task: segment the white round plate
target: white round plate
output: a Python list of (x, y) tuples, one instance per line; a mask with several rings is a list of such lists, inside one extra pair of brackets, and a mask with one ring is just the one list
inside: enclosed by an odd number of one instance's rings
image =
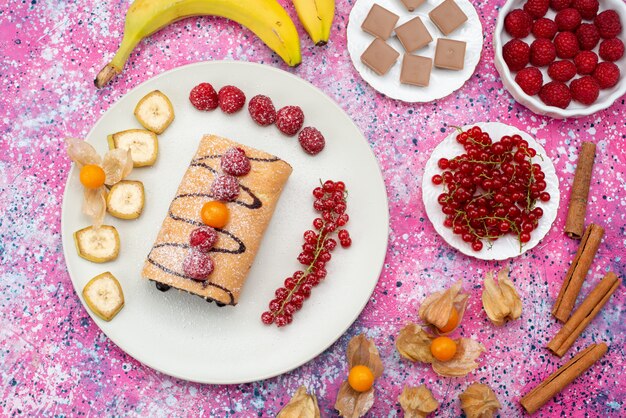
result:
[(548, 202), (537, 201), (537, 206), (542, 208), (544, 213), (537, 228), (531, 234), (531, 240), (523, 246), (521, 251), (517, 237), (506, 235), (494, 242), (492, 246), (484, 245), (482, 250), (477, 252), (472, 249), (470, 244), (463, 241), (459, 235), (453, 234), (452, 229), (443, 225), (445, 217), (437, 200), (438, 196), (443, 192), (443, 186), (433, 184), (431, 180), (433, 175), (442, 173), (437, 164), (440, 158), (452, 158), (465, 152), (463, 146), (456, 141), (457, 132), (452, 133), (436, 146), (426, 164), (422, 185), (422, 195), (427, 215), (439, 235), (450, 245), (466, 255), (486, 260), (502, 260), (518, 256), (536, 246), (549, 231), (556, 217), (560, 198), (558, 178), (555, 171), (555, 167), (542, 146), (530, 135), (514, 127), (497, 122), (483, 122), (463, 127), (464, 131), (473, 126), (479, 126), (483, 131), (488, 132), (494, 142), (500, 141), (501, 136), (519, 134), (533, 148), (537, 151), (537, 156), (532, 160), (541, 166), (545, 174), (546, 190), (552, 196)]
[[(134, 358), (155, 369), (178, 378), (205, 383), (226, 384), (256, 381), (284, 373), (314, 358), (339, 338), (358, 316), (368, 301), (381, 272), (388, 241), (388, 204), (383, 180), (376, 159), (363, 135), (336, 103), (310, 84), (295, 76), (269, 66), (240, 62), (207, 62), (180, 67), (162, 74), (133, 89), (110, 108), (94, 126), (86, 139), (102, 154), (107, 150), (106, 134), (140, 126), (133, 115), (134, 106), (147, 93), (158, 88), (169, 97), (175, 108), (176, 119), (159, 138), (159, 156), (155, 166), (135, 169), (128, 178), (144, 182), (146, 195), (145, 210), (137, 220), (123, 221), (107, 215), (105, 222), (118, 228), (122, 249), (117, 260), (102, 265), (88, 262), (77, 255), (72, 236), (74, 231), (89, 225), (89, 219), (81, 214), (82, 189), (75, 167), (70, 171), (63, 202), (62, 227), (65, 258), (74, 287), (82, 302), (82, 288), (93, 276), (109, 270), (119, 279), (125, 294), (126, 305), (111, 322), (104, 322), (87, 310), (95, 322), (112, 341)], [(141, 270), (181, 179), (197, 148), (201, 135), (213, 133), (277, 155), (292, 165), (293, 173), (286, 185), (260, 247), (237, 306), (218, 307), (196, 296), (172, 289), (164, 293), (157, 290), (154, 284), (141, 277)], [(263, 325), (260, 316), (285, 278), (301, 268), (296, 259), (303, 243), (302, 234), (311, 227), (316, 214), (312, 207), (312, 191), (323, 179), (344, 180), (349, 191), (348, 210), (351, 219), (347, 225), (354, 243), (349, 249), (336, 248), (328, 268), (328, 276), (313, 292), (291, 324), (284, 328)], [(305, 125), (318, 127), (327, 140), (326, 148), (317, 157), (304, 153), (296, 138), (283, 136), (275, 126), (261, 127), (253, 123), (246, 108), (232, 116), (219, 111), (203, 112), (194, 109), (188, 99), (189, 91), (200, 82), (210, 82), (217, 88), (230, 84), (240, 87), (249, 99), (257, 94), (265, 94), (272, 98), (277, 109), (286, 105), (299, 105), (305, 113)]]
[[(428, 0), (412, 12), (408, 11), (400, 0), (357, 0), (352, 8), (347, 29), (347, 38), (348, 50), (354, 66), (364, 80), (377, 91), (391, 98), (413, 103), (426, 102), (442, 98), (461, 88), (471, 76), (480, 60), (483, 44), (483, 29), (479, 18), (472, 4), (467, 0), (454, 0), (468, 17), (466, 22), (449, 36), (444, 36), (428, 17), (428, 13), (435, 7), (440, 4), (443, 0)], [(400, 53), (400, 57), (387, 74), (380, 76), (363, 64), (360, 58), (362, 54), (375, 38), (361, 29), (362, 24), (371, 8), (376, 3), (399, 16), (397, 27), (419, 15), (434, 40), (427, 46), (411, 54), (434, 58), (436, 41), (439, 37), (467, 42), (464, 68), (460, 71), (441, 69), (433, 66), (428, 87), (423, 87), (404, 84), (400, 83), (400, 75), (403, 57), (405, 49), (394, 34), (386, 42)]]

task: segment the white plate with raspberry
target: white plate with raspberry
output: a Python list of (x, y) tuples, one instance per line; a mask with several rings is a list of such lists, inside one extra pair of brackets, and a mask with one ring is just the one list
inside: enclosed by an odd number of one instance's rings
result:
[[(105, 264), (95, 264), (78, 257), (72, 237), (73, 232), (89, 225), (91, 221), (81, 213), (83, 191), (76, 168), (71, 168), (64, 196), (62, 215), (63, 244), (68, 270), (77, 294), (83, 303), (82, 289), (91, 278), (105, 271), (113, 273), (122, 285), (126, 305), (112, 321), (104, 322), (86, 308), (96, 324), (121, 349), (145, 365), (178, 378), (205, 383), (230, 384), (261, 380), (287, 372), (316, 357), (338, 339), (359, 315), (369, 300), (383, 266), (388, 240), (388, 207), (385, 187), (377, 161), (362, 133), (335, 102), (309, 83), (291, 74), (265, 65), (226, 61), (192, 64), (168, 71), (136, 87), (111, 106), (88, 134), (87, 139), (102, 156), (107, 149), (106, 135), (123, 130), (141, 127), (133, 115), (133, 108), (143, 96), (157, 88), (168, 96), (174, 106), (175, 120), (159, 138), (159, 155), (154, 166), (134, 169), (129, 178), (144, 182), (146, 199), (144, 211), (136, 220), (121, 220), (108, 215), (104, 223), (118, 228), (121, 244), (119, 258)], [(174, 290), (160, 292), (153, 283), (141, 278), (141, 270), (181, 179), (196, 151), (201, 136), (209, 132), (279, 156), (291, 165), (293, 169), (259, 249), (237, 306), (218, 307), (196, 296)], [(293, 323), (283, 328), (262, 324), (261, 316), (286, 278), (301, 267), (297, 260), (305, 230), (313, 229), (312, 222), (318, 213), (313, 210), (313, 191), (321, 179), (343, 180), (348, 190), (347, 211), (350, 217), (347, 227), (353, 241), (349, 249), (337, 248), (326, 268), (327, 278), (313, 289), (311, 296), (294, 316)], [(191, 89), (202, 82), (210, 82), (217, 88), (228, 85), (238, 86), (249, 100), (258, 93), (270, 96), (277, 110), (287, 105), (298, 105), (304, 112), (304, 126), (315, 126), (326, 137), (326, 147), (316, 156), (308, 155), (299, 145), (298, 138), (285, 136), (274, 125), (263, 127), (253, 122), (247, 108), (230, 115), (220, 110), (198, 111), (188, 100)]]
[[(509, 0), (500, 11), (494, 35), (494, 62), (505, 87), (518, 102), (536, 113), (556, 118), (583, 117), (607, 108), (626, 93), (625, 71), (626, 67), (626, 54), (620, 53), (626, 40), (626, 3), (620, 0)], [(528, 51), (528, 60), (523, 58)], [(533, 45), (538, 38), (544, 38)]]
[[(438, 201), (440, 195), (446, 191), (443, 185), (433, 183), (433, 176), (442, 174), (444, 170), (438, 166), (440, 159), (444, 158), (449, 160), (466, 153), (464, 146), (459, 143), (456, 138), (459, 132), (455, 131), (446, 137), (440, 144), (436, 146), (426, 164), (422, 185), (422, 197), (428, 217), (439, 234), (447, 243), (464, 254), (477, 258), (487, 260), (502, 260), (512, 258), (520, 255), (536, 246), (549, 231), (557, 215), (560, 197), (558, 178), (553, 164), (543, 147), (530, 135), (514, 127), (497, 122), (483, 122), (463, 127), (464, 132), (474, 126), (481, 128), (483, 132), (487, 132), (495, 145), (505, 136), (519, 135), (523, 140), (527, 141), (529, 147), (536, 151), (536, 156), (532, 158), (532, 163), (540, 166), (544, 175), (545, 187), (541, 192), (549, 194), (549, 200), (537, 199), (534, 207), (540, 208), (542, 213), (535, 229), (530, 232), (529, 240), (521, 246), (518, 237), (511, 234), (505, 234), (490, 244), (487, 240), (483, 239), (478, 249), (472, 248), (472, 243), (464, 241), (461, 234), (454, 234), (452, 227), (445, 225), (447, 215), (442, 211), (442, 206)], [(473, 196), (487, 192), (479, 186)], [(498, 205), (498, 201), (487, 204)], [(504, 193), (507, 198), (511, 195)], [(493, 188), (492, 193), (497, 191)]]

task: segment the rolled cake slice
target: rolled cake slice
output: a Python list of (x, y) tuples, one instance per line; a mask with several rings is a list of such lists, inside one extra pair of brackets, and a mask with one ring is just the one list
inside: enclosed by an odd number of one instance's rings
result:
[[(283, 188), (292, 171), (288, 163), (272, 155), (215, 135), (205, 135), (201, 140), (198, 150), (182, 180), (142, 271), (143, 277), (161, 284), (189, 292), (221, 304), (236, 305), (250, 269)], [(189, 240), (190, 233), (196, 228), (203, 225), (200, 215), (202, 206), (208, 201), (215, 200), (211, 197), (210, 188), (214, 178), (221, 173), (220, 157), (230, 147), (238, 147), (244, 150), (251, 163), (251, 171), (246, 175), (238, 178), (240, 183), (240, 193), (236, 201), (226, 203), (230, 211), (229, 223), (223, 229), (217, 229), (218, 239), (210, 254), (214, 262), (214, 269), (207, 281), (201, 282), (186, 276), (183, 270), (183, 260), (190, 250)]]

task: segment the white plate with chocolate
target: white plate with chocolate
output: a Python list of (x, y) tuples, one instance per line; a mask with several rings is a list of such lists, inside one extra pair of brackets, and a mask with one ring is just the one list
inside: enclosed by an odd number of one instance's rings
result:
[(480, 60), (483, 44), (483, 29), (475, 9), (468, 0), (358, 0), (351, 11), (347, 30), (348, 48), (353, 64), (364, 80), (376, 90), (389, 97), (407, 102), (427, 102), (447, 96), (460, 88), (471, 76)]
[[(154, 166), (134, 168), (127, 179), (143, 181), (146, 205), (138, 219), (124, 220), (107, 215), (104, 222), (117, 228), (121, 245), (117, 259), (99, 265), (79, 257), (71, 234), (91, 224), (89, 218), (81, 213), (83, 191), (76, 166), (70, 170), (62, 208), (62, 229), (65, 258), (73, 286), (84, 305), (82, 290), (93, 276), (109, 271), (117, 278), (123, 290), (125, 305), (109, 323), (103, 320), (86, 307), (97, 326), (124, 351), (149, 367), (178, 378), (205, 383), (228, 384), (256, 381), (285, 373), (311, 360), (337, 340), (355, 320), (369, 300), (383, 266), (388, 240), (388, 207), (384, 183), (377, 161), (363, 135), (338, 105), (313, 86), (299, 78), (269, 66), (240, 62), (205, 62), (177, 68), (143, 83), (118, 100), (95, 125), (86, 138), (101, 156), (107, 151), (107, 135), (132, 128), (141, 128), (132, 111), (144, 95), (158, 89), (170, 99), (176, 116), (173, 122), (158, 138), (158, 156)], [(314, 210), (312, 191), (322, 179), (343, 180), (349, 193), (347, 200), (352, 245), (345, 249), (338, 247), (326, 267), (327, 274), (286, 328), (264, 325), (260, 317), (285, 279), (303, 267), (297, 260), (303, 241), (303, 231), (313, 229), (311, 223), (318, 215)], [(198, 179), (220, 168), (212, 153), (232, 143), (218, 138), (227, 138), (243, 145), (251, 160), (255, 178), (241, 177), (242, 201), (240, 210), (231, 212), (231, 221), (245, 224), (228, 225), (215, 245), (224, 249), (214, 255), (214, 274), (225, 274), (224, 269), (251, 268), (248, 272), (229, 272), (230, 281), (209, 280), (215, 284), (204, 288), (189, 279), (182, 261), (190, 249), (187, 238), (200, 219), (197, 209), (204, 199), (202, 193), (190, 193)], [(257, 126), (248, 113), (247, 102), (258, 93), (271, 97), (277, 109), (287, 105), (299, 105), (305, 113), (304, 126), (315, 126), (326, 138), (326, 147), (316, 156), (309, 155), (299, 146), (297, 138), (284, 136), (275, 126)], [(206, 81), (217, 87), (237, 85), (246, 94), (246, 107), (235, 114), (226, 114), (218, 109), (207, 112), (195, 109), (188, 98), (192, 87)], [(257, 254), (240, 257), (241, 241)], [(147, 277), (173, 287), (162, 292)], [(267, 211), (253, 210), (260, 206), (253, 197), (267, 205)], [(225, 303), (230, 307), (207, 302), (204, 297)], [(275, 182), (263, 181), (263, 176), (278, 176)], [(201, 140), (205, 134), (217, 135)], [(264, 223), (256, 228), (254, 222)]]

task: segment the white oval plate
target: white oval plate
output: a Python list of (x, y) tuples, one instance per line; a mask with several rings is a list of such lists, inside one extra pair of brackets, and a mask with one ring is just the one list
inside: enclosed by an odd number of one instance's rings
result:
[(502, 260), (518, 256), (536, 246), (549, 231), (557, 215), (560, 197), (559, 184), (554, 165), (543, 148), (533, 137), (517, 128), (497, 122), (483, 122), (463, 127), (464, 131), (473, 126), (478, 126), (484, 131), (489, 133), (493, 141), (497, 142), (502, 136), (518, 134), (533, 148), (537, 151), (537, 155), (534, 159), (543, 169), (547, 186), (546, 191), (551, 194), (551, 199), (547, 202), (538, 201), (537, 206), (542, 208), (544, 213), (537, 228), (531, 234), (531, 240), (523, 246), (521, 253), (518, 239), (511, 235), (506, 235), (494, 242), (492, 246), (484, 245), (482, 250), (478, 252), (472, 250), (471, 245), (463, 241), (459, 235), (453, 234), (452, 229), (443, 225), (445, 217), (437, 200), (438, 196), (443, 192), (443, 187), (433, 184), (431, 180), (433, 175), (442, 173), (437, 164), (440, 158), (452, 158), (464, 153), (464, 147), (456, 141), (457, 132), (452, 133), (436, 146), (426, 164), (422, 185), (422, 195), (427, 215), (439, 235), (450, 245), (466, 255), (485, 260)]
[[(364, 136), (336, 103), (310, 84), (295, 76), (269, 66), (239, 62), (206, 62), (180, 67), (162, 74), (133, 89), (110, 108), (94, 126), (87, 139), (101, 154), (107, 150), (106, 135), (121, 130), (140, 127), (133, 115), (134, 105), (148, 92), (158, 88), (172, 100), (176, 115), (174, 122), (159, 138), (159, 156), (155, 166), (134, 169), (129, 178), (140, 180), (145, 184), (146, 200), (144, 213), (137, 220), (125, 221), (108, 216), (104, 223), (114, 225), (120, 233), (121, 251), (117, 260), (103, 264), (91, 263), (77, 256), (71, 233), (90, 224), (88, 218), (81, 214), (82, 190), (75, 167), (70, 171), (63, 202), (62, 227), (65, 258), (74, 287), (82, 302), (82, 289), (89, 279), (103, 271), (110, 271), (120, 280), (127, 304), (111, 322), (104, 322), (87, 310), (95, 322), (112, 341), (134, 358), (155, 369), (176, 377), (197, 382), (226, 384), (256, 381), (286, 372), (314, 358), (339, 338), (358, 316), (368, 301), (380, 274), (386, 252), (388, 236), (388, 207), (385, 186), (376, 160)], [(220, 308), (197, 297), (172, 289), (165, 293), (158, 291), (154, 284), (142, 278), (140, 272), (176, 190), (204, 133), (214, 133), (275, 154), (290, 163), (294, 169), (277, 206), (237, 306)], [(321, 179), (343, 180), (349, 189), (348, 208), (350, 219), (348, 226), (354, 244), (347, 250), (337, 248), (330, 263), (326, 280), (314, 289), (312, 295), (290, 325), (282, 329), (261, 324), (260, 316), (285, 278), (300, 268), (296, 258), (301, 250), (303, 231), (311, 229), (314, 216), (311, 192)], [(261, 128), (253, 122), (246, 108), (234, 115), (227, 115), (220, 111), (202, 112), (193, 108), (188, 99), (191, 88), (201, 82), (212, 82), (216, 88), (229, 84), (240, 87), (248, 98), (261, 93), (271, 97), (277, 108), (287, 105), (300, 105), (305, 113), (305, 125), (316, 126), (326, 137), (327, 147), (313, 158), (302, 151), (296, 137), (283, 136), (275, 126)]]
[[(387, 1), (381, 0), (357, 0), (350, 13), (347, 31), (347, 38), (348, 50), (354, 66), (364, 80), (377, 91), (391, 98), (413, 103), (426, 102), (442, 98), (461, 88), (471, 76), (480, 60), (483, 44), (483, 29), (479, 18), (472, 4), (467, 0), (454, 0), (468, 17), (467, 21), (446, 38), (430, 20), (428, 13), (435, 7), (440, 4), (443, 0), (428, 0), (420, 6), (413, 12), (408, 12), (400, 0)], [(361, 25), (375, 2), (399, 16), (398, 26), (417, 16), (420, 17), (434, 40), (427, 46), (411, 54), (434, 58), (435, 48), (437, 38), (445, 38), (467, 42), (464, 69), (459, 71), (441, 69), (433, 66), (428, 87), (423, 87), (404, 84), (400, 83), (400, 75), (402, 60), (405, 50), (394, 34), (386, 42), (400, 53), (400, 57), (387, 74), (380, 76), (362, 63), (360, 57), (373, 40), (373, 36), (363, 31)]]

